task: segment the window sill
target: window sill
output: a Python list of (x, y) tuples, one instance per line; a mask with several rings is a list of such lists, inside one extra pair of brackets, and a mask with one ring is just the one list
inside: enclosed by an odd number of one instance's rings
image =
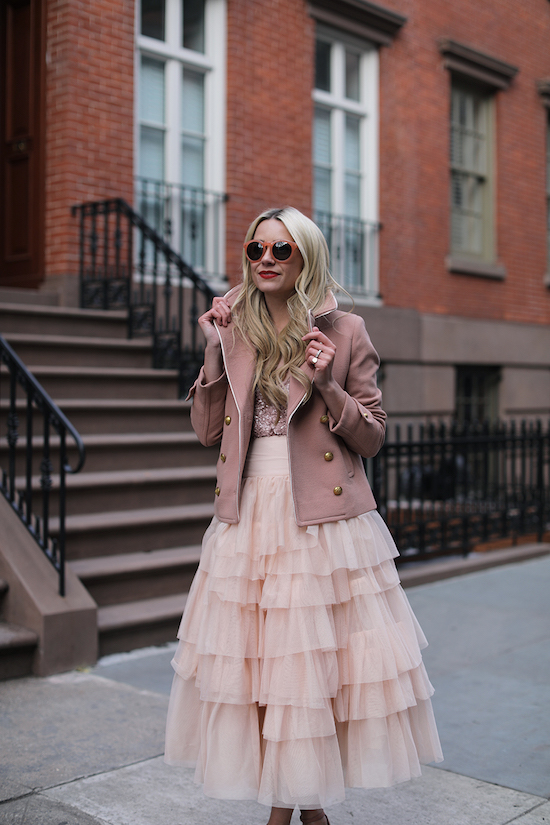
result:
[(461, 258), (452, 256), (448, 256), (446, 259), (447, 270), (452, 274), (467, 275), (497, 280), (504, 280), (507, 274), (506, 269), (503, 265), (495, 263), (494, 264), (486, 263), (465, 258)]

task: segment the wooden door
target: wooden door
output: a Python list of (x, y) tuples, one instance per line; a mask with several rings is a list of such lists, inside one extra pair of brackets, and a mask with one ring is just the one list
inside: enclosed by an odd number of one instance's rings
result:
[(36, 287), (44, 278), (44, 124), (45, 78), (45, 0), (0, 0), (1, 93), (0, 129), (1, 133), (0, 184), (0, 285), (16, 287)]

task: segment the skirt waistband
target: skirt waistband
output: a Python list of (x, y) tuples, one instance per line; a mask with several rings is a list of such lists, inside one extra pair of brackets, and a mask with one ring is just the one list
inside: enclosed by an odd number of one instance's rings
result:
[(251, 441), (242, 477), (275, 476), (289, 476), (287, 436), (269, 436), (267, 437), (255, 438)]

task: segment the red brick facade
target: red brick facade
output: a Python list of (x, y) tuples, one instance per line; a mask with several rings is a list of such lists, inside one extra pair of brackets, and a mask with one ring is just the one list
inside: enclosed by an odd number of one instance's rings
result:
[[(546, 270), (545, 135), (547, 113), (536, 90), (536, 81), (550, 75), (550, 4), (545, 0), (529, 0), (522, 4), (465, 1), (457, 5), (420, 0), (393, 0), (387, 5), (408, 19), (389, 46), (380, 48), (380, 287), (384, 305), (437, 313), (545, 324), (550, 321), (550, 294), (542, 279)], [(118, 195), (132, 201), (134, 165), (134, 0), (50, 0), (47, 5), (46, 195), (46, 274), (50, 276), (76, 272), (75, 224), (68, 211), (75, 202)], [(233, 280), (240, 272), (240, 240), (251, 218), (265, 207), (289, 203), (311, 213), (311, 146), (313, 62), (315, 25), (304, 0), (227, 0), (227, 138), (226, 143), (227, 241), (226, 270)], [(449, 250), (449, 118), (450, 78), (437, 45), (441, 37), (450, 37), (520, 68), (509, 89), (496, 92), (496, 253), (507, 274), (503, 281), (448, 273), (445, 263)]]
[(70, 206), (83, 201), (118, 196), (132, 202), (134, 163), (134, 0), (49, 0), (47, 5), (46, 132), (46, 276), (77, 273), (77, 222), (70, 216)]
[[(408, 0), (393, 0), (389, 5), (409, 18), (390, 47), (381, 50), (380, 211), (382, 224), (380, 277), (383, 303), (427, 312), (544, 324), (550, 322), (550, 292), (542, 281), (547, 268), (545, 181), (545, 142), (547, 113), (537, 92), (536, 81), (550, 74), (550, 4), (541, 0), (529, 0), (521, 4), (467, 0), (454, 4)], [(519, 67), (519, 71), (509, 89), (496, 93), (496, 254), (508, 273), (503, 281), (447, 273), (444, 261), (449, 251), (449, 121), (450, 77), (438, 48), (438, 40), (449, 37)]]
[(227, 191), (229, 198), (227, 213), (227, 272), (234, 276), (241, 271), (241, 251), (239, 243), (252, 219), (260, 212), (272, 206), (293, 205), (307, 213), (311, 213), (311, 163), (312, 91), (314, 63), (314, 24), (307, 12), (306, 3), (293, 0), (228, 0), (227, 121)]

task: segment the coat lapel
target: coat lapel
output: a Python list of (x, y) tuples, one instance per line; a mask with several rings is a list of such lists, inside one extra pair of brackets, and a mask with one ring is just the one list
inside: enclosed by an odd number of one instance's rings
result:
[[(254, 403), (252, 388), (255, 365), (255, 355), (253, 351), (234, 330), (231, 324), (227, 327), (216, 327), (221, 341), (225, 368), (232, 393), (241, 416), (245, 419), (252, 420)], [(289, 390), (288, 414), (289, 419), (301, 403), (305, 393), (303, 385), (291, 375)], [(331, 292), (321, 308), (316, 314), (316, 319), (337, 309), (337, 302), (335, 297)], [(299, 368), (313, 382), (314, 369), (309, 363), (305, 362)], [(231, 290), (225, 295), (231, 305), (241, 287), (236, 287)]]

